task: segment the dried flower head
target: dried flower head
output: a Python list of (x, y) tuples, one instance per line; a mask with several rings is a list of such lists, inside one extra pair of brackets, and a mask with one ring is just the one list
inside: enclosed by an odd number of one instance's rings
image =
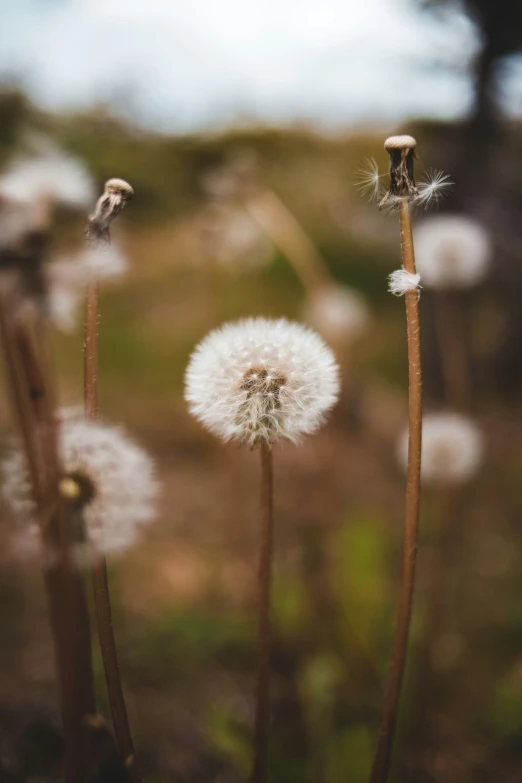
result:
[(338, 368), (332, 353), (317, 334), (301, 325), (283, 320), (256, 318), (229, 324), (210, 333), (197, 347), (192, 355), (186, 373), (185, 397), (189, 404), (191, 413), (209, 430), (226, 441), (235, 439), (255, 445), (261, 442), (271, 443), (280, 438), (286, 438), (296, 442), (302, 435), (314, 432), (323, 423), (324, 415), (334, 404), (339, 394)]
[[(59, 428), (59, 447), (61, 462), (65, 472), (59, 486), (62, 496), (73, 512), (75, 527), (73, 533), (78, 555), (115, 554), (122, 552), (135, 542), (144, 526), (151, 521), (158, 492), (152, 461), (144, 451), (133, 443), (122, 430), (63, 413)], [(27, 545), (38, 538), (38, 533), (25, 454), (18, 447), (7, 457), (2, 466), (2, 490), (4, 497), (24, 526), (20, 540)]]
[[(480, 431), (472, 421), (462, 415), (454, 413), (433, 413), (423, 416), (421, 477), (424, 483), (461, 483), (472, 477), (476, 472), (483, 458), (484, 446), (483, 437)], [(398, 447), (398, 456), (402, 466), (406, 469), (408, 448), (408, 430), (400, 436)]]
[(369, 194), (371, 199), (379, 199), (379, 208), (388, 211), (396, 209), (400, 202), (406, 200), (413, 206), (422, 206), (427, 207), (438, 202), (443, 196), (451, 185), (448, 175), (435, 170), (430, 170), (417, 186), (415, 182), (414, 171), (414, 162), (416, 158), (416, 141), (412, 136), (406, 135), (389, 137), (385, 142), (385, 148), (390, 156), (389, 179), (389, 186), (387, 190), (382, 181), (383, 175), (379, 173), (378, 165), (374, 159), (370, 159), (359, 173), (359, 189), (365, 194)]
[(456, 215), (450, 216), (439, 216), (425, 220), (417, 227), (415, 248), (417, 266), (425, 286), (436, 288), (467, 287), (479, 283), (487, 273), (491, 255), (491, 245), (488, 235), (482, 226), (472, 219)]
[(306, 320), (322, 334), (326, 339), (334, 341), (355, 339), (363, 333), (367, 326), (370, 318), (368, 308), (362, 296), (358, 293), (345, 286), (332, 285), (320, 289), (310, 296), (306, 305), (304, 314)]
[(34, 202), (45, 201), (63, 204), (72, 208), (82, 209), (92, 202), (94, 192), (92, 179), (82, 163), (58, 150), (52, 149), (39, 156), (21, 159), (14, 162), (9, 166), (0, 178), (0, 195), (11, 200), (29, 204)]
[(395, 196), (402, 197), (414, 196), (418, 195), (418, 191), (415, 185), (414, 176), (414, 166), (416, 141), (412, 136), (406, 135), (392, 136), (386, 139), (384, 146), (390, 157), (390, 167), (389, 171), (390, 179), (390, 184), (388, 193), (385, 199)]
[(110, 224), (114, 220), (125, 205), (134, 195), (134, 191), (130, 184), (124, 180), (119, 178), (112, 178), (105, 183), (104, 191), (97, 202), (94, 211), (89, 217), (86, 232), (87, 238), (92, 241), (103, 240), (101, 241), (110, 242)]

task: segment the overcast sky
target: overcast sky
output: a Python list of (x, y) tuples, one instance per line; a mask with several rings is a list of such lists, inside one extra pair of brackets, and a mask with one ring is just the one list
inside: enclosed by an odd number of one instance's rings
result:
[(470, 103), (470, 85), (464, 69), (475, 47), (472, 26), (463, 17), (443, 26), (415, 10), (414, 0), (169, 0), (0, 0), (3, 10), (0, 31), (0, 75), (14, 75), (24, 83), (37, 103), (50, 108), (80, 108), (95, 102), (111, 102), (143, 123), (161, 130), (189, 130), (219, 126), (232, 121), (261, 120), (271, 122), (307, 121), (335, 128), (376, 121), (391, 122), (413, 116), (457, 117), (465, 113)]

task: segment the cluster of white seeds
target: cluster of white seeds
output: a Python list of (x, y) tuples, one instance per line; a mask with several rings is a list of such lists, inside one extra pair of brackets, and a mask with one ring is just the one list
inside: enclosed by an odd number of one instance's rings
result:
[(185, 397), (189, 404), (191, 413), (209, 430), (226, 441), (235, 439), (255, 445), (261, 442), (271, 443), (281, 437), (296, 442), (302, 435), (314, 432), (321, 425), (326, 411), (334, 405), (339, 393), (338, 367), (331, 351), (316, 333), (300, 325), (283, 319), (275, 320), (256, 318), (229, 324), (210, 333), (194, 351), (187, 369)]
[[(66, 481), (88, 489), (84, 504), (80, 508), (85, 540), (76, 542), (78, 551), (85, 550), (89, 553), (118, 554), (130, 547), (138, 538), (142, 529), (153, 517), (158, 491), (152, 460), (141, 448), (134, 444), (122, 430), (73, 416), (63, 415), (59, 430), (59, 454)], [(24, 452), (18, 446), (5, 460), (2, 466), (2, 494), (19, 521), (20, 534), (19, 538), (22, 543), (39, 539), (28, 469)]]

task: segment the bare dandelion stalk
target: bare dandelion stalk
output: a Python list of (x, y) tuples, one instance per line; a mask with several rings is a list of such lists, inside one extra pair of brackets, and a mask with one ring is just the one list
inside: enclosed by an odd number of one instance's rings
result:
[[(135, 764), (135, 751), (124, 697), (114, 633), (106, 557), (99, 550), (95, 555), (92, 566), (93, 593), (97, 627), (114, 730), (117, 746), (126, 767), (129, 771), (135, 783), (139, 783), (140, 777)], [(100, 286), (97, 279), (91, 279), (88, 285), (86, 295), (84, 344), (84, 399), (85, 415), (87, 419), (96, 419), (98, 415), (98, 390), (99, 300)], [(89, 217), (88, 237), (110, 241), (109, 225), (133, 194), (131, 186), (122, 180), (112, 179), (106, 183), (104, 193), (97, 202), (95, 212)]]
[(43, 574), (56, 662), (61, 709), (65, 739), (65, 780), (69, 783), (78, 783), (85, 779), (88, 755), (85, 719), (95, 712), (93, 679), (90, 657), (90, 637), (85, 597), (70, 559), (70, 544), (65, 510), (58, 494), (59, 467), (54, 437), (54, 419), (52, 406), (32, 337), (25, 323), (12, 321), (4, 300), (0, 304), (0, 321), (8, 374), (15, 410), (22, 435), (41, 531), (44, 557), (51, 560), (44, 564)]
[[(420, 486), (422, 418), (422, 388), (420, 334), (418, 291), (414, 287), (405, 290), (409, 376), (409, 430), (405, 522), (400, 586), (396, 622), (387, 682), (377, 744), (371, 775), (371, 783), (387, 783), (406, 659), (412, 608), (418, 535), (418, 522)], [(398, 198), (402, 258), (404, 271), (413, 279), (417, 277), (415, 263), (410, 211), (408, 198), (417, 193), (413, 176), (415, 140), (407, 136), (403, 137), (392, 137), (386, 141), (385, 147), (390, 154), (390, 195)]]
[(271, 634), (270, 609), (273, 541), (273, 475), (272, 454), (269, 443), (263, 442), (260, 447), (261, 465), (261, 485), (260, 506), (261, 514), (260, 545), (258, 569), (258, 653), (255, 707), (254, 744), (254, 760), (252, 778), (252, 783), (265, 783), (267, 774), (268, 743), (270, 716), (270, 690)]

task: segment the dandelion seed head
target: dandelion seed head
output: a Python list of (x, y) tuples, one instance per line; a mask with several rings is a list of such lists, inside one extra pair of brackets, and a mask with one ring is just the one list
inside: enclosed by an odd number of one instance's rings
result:
[(92, 178), (80, 161), (57, 150), (51, 150), (39, 156), (19, 159), (8, 167), (0, 178), (0, 193), (7, 199), (28, 204), (40, 201), (49, 201), (80, 209), (87, 207), (92, 201), (94, 193)]
[(329, 286), (319, 290), (310, 296), (304, 310), (305, 320), (313, 326), (325, 339), (334, 341), (355, 339), (363, 333), (368, 325), (370, 318), (368, 307), (361, 295), (345, 286)]
[(415, 252), (417, 266), (425, 286), (435, 288), (464, 288), (478, 284), (487, 273), (491, 257), (491, 244), (488, 235), (481, 225), (472, 219), (456, 215), (450, 216), (443, 215), (428, 219), (419, 224), (415, 233)]
[[(453, 413), (433, 413), (423, 416), (421, 478), (424, 483), (463, 483), (472, 477), (477, 471), (482, 461), (484, 452), (484, 443), (482, 434), (473, 421), (459, 414)], [(406, 469), (408, 452), (408, 430), (401, 435), (398, 444), (398, 457), (402, 466)]]
[(331, 351), (316, 333), (300, 325), (283, 319), (275, 320), (256, 318), (228, 324), (212, 332), (197, 346), (190, 359), (185, 378), (185, 397), (189, 404), (190, 412), (211, 432), (226, 441), (235, 439), (255, 445), (261, 442), (272, 443), (281, 437), (296, 442), (303, 435), (316, 431), (323, 421), (325, 413), (334, 405), (339, 393), (338, 367)]
[[(77, 556), (118, 555), (134, 544), (143, 529), (152, 519), (158, 492), (152, 461), (144, 451), (133, 443), (121, 429), (65, 414), (59, 426), (59, 443), (60, 459), (65, 473), (58, 488), (64, 499), (77, 511), (81, 511), (85, 541), (76, 543)], [(24, 453), (20, 448), (15, 448), (2, 464), (2, 494), (19, 521), (19, 537), (28, 549), (32, 541), (38, 540), (29, 474)]]

